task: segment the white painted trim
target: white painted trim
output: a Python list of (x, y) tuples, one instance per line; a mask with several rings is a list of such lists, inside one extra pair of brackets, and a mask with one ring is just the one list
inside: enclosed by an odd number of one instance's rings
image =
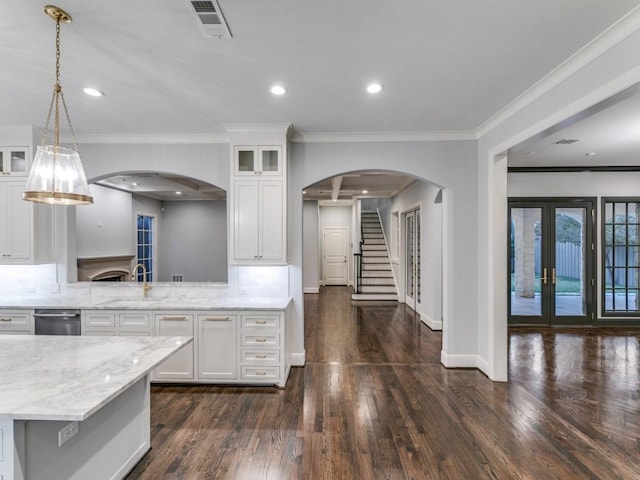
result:
[(587, 44), (498, 112), (476, 129), (477, 138), (481, 137), (492, 130), (512, 116), (535, 101), (594, 60), (632, 34), (640, 30), (640, 6), (635, 8)]
[(441, 351), (441, 364), (447, 368), (478, 368), (478, 355), (465, 355), (447, 354), (443, 351)]
[[(477, 356), (477, 368), (490, 378), (490, 368), (489, 361), (479, 356)], [(494, 381), (508, 381), (505, 379), (491, 379)]]
[(438, 331), (442, 330), (442, 320), (434, 320), (430, 318), (430, 317), (426, 315), (421, 313), (420, 316), (420, 320), (428, 327), (432, 330), (434, 331)]
[(460, 141), (477, 140), (478, 137), (476, 131), (466, 130), (459, 131), (408, 132), (329, 132), (325, 133), (317, 132), (296, 132), (290, 137), (290, 141), (296, 143), (321, 143), (364, 142), (368, 143), (379, 142), (413, 142), (436, 141)]
[[(227, 134), (211, 133), (213, 134), (89, 134), (77, 136), (78, 144), (178, 144), (229, 144), (230, 140)], [(61, 143), (73, 144), (73, 138), (69, 135), (61, 135)]]
[(306, 362), (306, 351), (304, 350), (300, 353), (292, 353), (291, 356), (291, 366), (304, 366)]
[(306, 287), (303, 289), (303, 293), (307, 294), (315, 294), (319, 293), (319, 287)]

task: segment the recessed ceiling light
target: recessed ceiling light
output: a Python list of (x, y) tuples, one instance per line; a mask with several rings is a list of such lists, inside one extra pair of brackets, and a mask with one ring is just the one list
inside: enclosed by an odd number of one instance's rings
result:
[(306, 190), (303, 190), (302, 193), (305, 194), (306, 194)]
[(284, 95), (286, 92), (287, 91), (285, 87), (281, 85), (273, 85), (270, 90), (273, 95)]
[(138, 183), (134, 182), (132, 184), (133, 187), (137, 187), (138, 185)]
[(362, 190), (363, 195), (364, 194), (367, 194), (368, 192), (368, 190)]
[(104, 96), (104, 92), (101, 91), (97, 89), (91, 87), (87, 87), (83, 89), (84, 93), (91, 96), (98, 97)]
[(597, 154), (594, 152), (589, 152), (584, 155), (586, 156), (594, 156)]
[(375, 82), (370, 84), (369, 84), (366, 89), (368, 93), (373, 94), (379, 93), (383, 89), (383, 85), (379, 83)]
[(176, 191), (175, 194), (178, 195), (182, 195), (182, 192), (180, 191)]

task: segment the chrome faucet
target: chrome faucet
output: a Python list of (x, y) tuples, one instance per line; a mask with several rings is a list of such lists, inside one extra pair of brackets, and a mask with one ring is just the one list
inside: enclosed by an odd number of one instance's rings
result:
[(151, 287), (147, 282), (147, 271), (144, 265), (142, 264), (138, 264), (132, 269), (131, 279), (135, 281), (135, 275), (139, 268), (141, 268), (143, 273), (143, 295), (145, 299), (147, 296), (148, 291), (149, 289), (150, 291)]

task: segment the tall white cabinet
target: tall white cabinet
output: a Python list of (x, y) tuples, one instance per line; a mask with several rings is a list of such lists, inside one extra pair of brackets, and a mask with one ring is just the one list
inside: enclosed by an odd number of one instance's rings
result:
[(241, 265), (283, 265), (287, 263), (287, 229), (286, 214), (287, 192), (287, 134), (289, 126), (263, 128), (250, 126), (227, 129), (232, 143), (230, 204), (229, 241), (230, 263)]

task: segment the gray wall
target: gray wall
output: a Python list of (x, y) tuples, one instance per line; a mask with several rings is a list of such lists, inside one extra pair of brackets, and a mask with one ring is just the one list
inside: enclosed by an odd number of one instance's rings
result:
[(159, 281), (171, 281), (172, 274), (182, 274), (184, 282), (227, 282), (227, 212), (226, 201), (176, 201), (174, 202), (163, 202), (162, 227), (160, 231), (159, 246), (161, 244)]
[(132, 242), (134, 225), (131, 220), (132, 202), (132, 196), (128, 193), (93, 184), (90, 188), (94, 198), (94, 204), (76, 208), (76, 223), (77, 257), (89, 257), (131, 255), (134, 250)]
[(315, 293), (319, 291), (320, 269), (319, 264), (320, 260), (319, 241), (319, 210), (317, 201), (304, 201), (303, 210), (303, 243), (302, 247), (303, 251), (303, 279), (304, 293)]

